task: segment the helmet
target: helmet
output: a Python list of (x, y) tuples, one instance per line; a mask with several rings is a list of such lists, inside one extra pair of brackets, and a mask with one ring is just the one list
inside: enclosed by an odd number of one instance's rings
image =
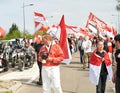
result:
[(2, 43), (4, 42), (0, 41), (0, 45), (4, 44)]
[(3, 42), (1, 40), (0, 43), (0, 49), (3, 45)]
[(12, 45), (12, 41), (11, 42), (10, 40), (9, 45)]

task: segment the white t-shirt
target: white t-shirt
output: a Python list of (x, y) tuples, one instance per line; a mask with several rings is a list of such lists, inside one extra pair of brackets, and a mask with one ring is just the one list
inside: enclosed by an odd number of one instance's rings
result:
[[(84, 41), (86, 40), (84, 40), (82, 44), (82, 48), (84, 49), (84, 53), (92, 52), (92, 42), (89, 40)], [(88, 48), (87, 49), (87, 47), (88, 47)]]

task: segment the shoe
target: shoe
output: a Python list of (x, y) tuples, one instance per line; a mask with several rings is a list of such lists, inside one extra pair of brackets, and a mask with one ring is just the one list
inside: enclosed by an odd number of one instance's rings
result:
[(43, 83), (38, 81), (37, 84), (38, 85), (43, 85)]
[(83, 65), (83, 69), (86, 69), (86, 65)]
[(83, 67), (83, 69), (86, 69), (86, 67)]

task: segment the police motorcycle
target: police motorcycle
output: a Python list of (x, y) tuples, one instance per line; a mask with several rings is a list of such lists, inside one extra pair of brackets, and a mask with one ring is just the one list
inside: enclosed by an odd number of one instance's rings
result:
[(0, 41), (0, 71), (8, 71), (8, 62), (7, 62), (5, 53), (4, 48), (2, 41)]
[(9, 68), (11, 63), (12, 65), (12, 54), (14, 49), (11, 41), (7, 42), (7, 43), (4, 49), (4, 54), (6, 59), (8, 63), (8, 66)]
[(22, 48), (18, 42), (14, 48), (14, 50), (12, 54), (12, 67), (18, 66), (18, 69), (21, 71), (25, 70), (24, 69), (24, 53), (22, 49)]
[(32, 52), (29, 46), (28, 47), (27, 43), (23, 49), (24, 53), (24, 61), (25, 67), (32, 68), (34, 63), (34, 56), (32, 56)]

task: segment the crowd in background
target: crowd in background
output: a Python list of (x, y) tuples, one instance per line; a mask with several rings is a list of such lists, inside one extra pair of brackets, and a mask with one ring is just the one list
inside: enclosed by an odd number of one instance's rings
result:
[[(8, 48), (8, 46), (12, 48), (14, 50), (15, 46), (16, 48), (20, 48), (25, 47), (31, 50), (35, 55), (35, 60), (37, 60), (37, 62), (39, 70), (39, 79), (37, 83), (39, 85), (43, 85), (44, 87), (43, 86), (44, 91), (49, 91), (51, 87), (47, 84), (51, 78), (50, 79), (48, 75), (47, 77), (47, 73), (49, 74), (52, 75), (49, 73), (51, 71), (51, 74), (53, 70), (53, 68), (55, 72), (60, 73), (59, 69), (56, 69), (57, 67), (59, 68), (59, 64), (63, 59), (63, 53), (61, 49), (59, 45), (59, 41), (56, 37), (52, 37), (49, 34), (41, 36), (36, 39), (27, 39), (23, 38), (22, 40), (16, 39), (15, 42), (16, 42), (13, 48), (13, 42), (10, 41), (7, 46)], [(104, 62), (106, 59), (105, 59), (103, 54), (107, 54), (109, 57), (109, 64), (111, 61), (112, 66), (116, 65), (115, 64), (115, 59), (114, 54), (116, 49), (115, 45), (115, 41), (114, 38), (107, 36), (107, 35), (104, 37), (95, 36), (91, 38), (92, 37), (86, 36), (79, 36), (79, 38), (76, 38), (75, 35), (71, 34), (73, 35), (68, 35), (68, 39), (69, 47), (71, 54), (75, 53), (75, 52), (79, 51), (80, 56), (80, 60), (79, 60), (82, 65), (83, 63), (83, 69), (89, 68), (91, 67), (90, 65), (91, 55), (93, 55), (95, 50), (100, 50), (96, 53), (102, 60), (104, 64), (102, 64), (101, 69), (105, 70), (103, 72), (107, 71), (106, 72), (106, 76), (107, 78), (108, 72), (105, 65), (106, 65)], [(45, 60), (49, 62), (45, 63), (41, 62), (44, 60), (40, 59), (42, 60), (38, 59), (42, 57), (41, 55), (40, 57), (40, 51), (41, 53), (43, 49), (44, 50), (48, 52), (52, 47), (52, 52), (50, 51), (50, 55)], [(105, 91), (105, 86), (106, 78), (104, 83), (99, 79), (99, 81), (98, 85), (96, 85), (96, 93), (105, 93), (99, 91)], [(57, 82), (54, 86), (55, 91), (59, 91), (59, 93), (62, 93), (62, 91), (60, 83), (60, 79), (59, 74), (55, 76), (56, 78)], [(61, 53), (59, 52), (53, 52), (55, 51), (59, 51), (56, 48), (58, 48), (61, 50)], [(59, 58), (61, 57), (61, 58), (58, 62), (58, 60), (56, 57), (57, 54)], [(49, 69), (49, 72), (47, 72), (44, 72), (48, 69)], [(100, 76), (101, 78), (105, 76), (104, 75)], [(104, 48), (101, 50), (98, 49), (102, 48)], [(101, 51), (102, 51), (102, 53), (98, 52)], [(59, 88), (56, 86), (59, 85)], [(55, 48), (53, 48), (55, 44)], [(59, 56), (58, 53), (59, 53), (60, 53)], [(44, 73), (44, 74), (42, 73), (43, 71)], [(62, 57), (61, 55), (62, 53)], [(97, 58), (96, 56), (95, 58)], [(103, 59), (104, 57), (104, 61)], [(102, 88), (103, 86), (103, 90)], [(48, 92), (44, 92), (46, 93)], [(103, 47), (102, 46), (103, 44)], [(97, 64), (97, 61), (96, 62)], [(111, 69), (112, 71), (112, 68)], [(47, 82), (46, 81), (47, 79)]]
[[(114, 38), (107, 36), (107, 35), (103, 38), (104, 37), (95, 36), (91, 38), (87, 36), (81, 36), (78, 38), (77, 38), (73, 35), (69, 35), (68, 38), (69, 46), (71, 53), (72, 54), (76, 52), (77, 51), (81, 52), (80, 53), (80, 63), (83, 63), (84, 64), (83, 68), (86, 68), (86, 63), (88, 63), (90, 56), (94, 49), (95, 50), (97, 46), (98, 39), (102, 39), (104, 42), (104, 49), (107, 53), (108, 51), (108, 53), (113, 64), (114, 66), (114, 59), (113, 55), (115, 50), (115, 43)], [(86, 46), (88, 49), (85, 49)]]

